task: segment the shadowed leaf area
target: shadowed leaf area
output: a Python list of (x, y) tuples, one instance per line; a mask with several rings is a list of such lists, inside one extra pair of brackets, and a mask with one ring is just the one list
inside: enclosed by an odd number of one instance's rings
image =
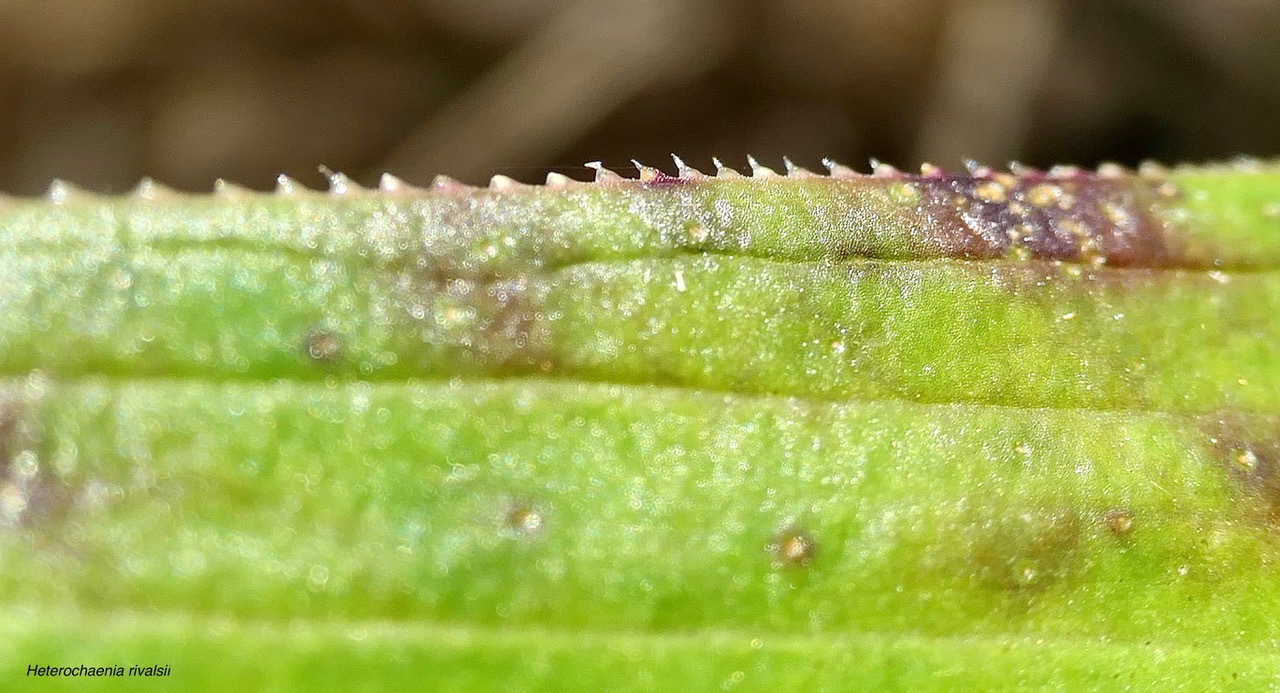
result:
[[(1280, 170), (1266, 163), (1197, 168), (908, 175), (885, 168), (865, 177), (835, 165), (830, 175), (641, 170), (639, 181), (601, 173), (596, 183), (404, 186), (366, 192), (335, 176), (335, 190), (184, 196), (151, 186), (130, 197), (98, 197), (59, 186), (49, 200), (0, 201), (0, 593), (5, 601), (3, 667), (170, 665), (167, 683), (190, 689), (780, 689), (1267, 688), (1280, 682), (1280, 232)], [(152, 689), (154, 678), (24, 677), (20, 682), (43, 689)]]

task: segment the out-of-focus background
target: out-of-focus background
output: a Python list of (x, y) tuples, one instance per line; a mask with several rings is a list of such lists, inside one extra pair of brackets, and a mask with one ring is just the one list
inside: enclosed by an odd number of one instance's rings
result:
[(749, 153), (778, 168), (784, 155), (815, 169), (825, 155), (865, 169), (868, 156), (905, 166), (928, 160), (956, 169), (966, 157), (998, 166), (1012, 159), (1031, 164), (1202, 160), (1280, 151), (1280, 1), (1267, 0), (278, 0), (0, 0), (0, 191), (38, 193), (56, 176), (100, 191), (124, 191), (145, 174), (184, 190), (209, 190), (215, 177), (267, 189), (280, 171), (320, 186), (322, 164), (370, 184), (386, 169), (423, 184), (440, 172), (477, 184), (496, 172), (534, 183), (552, 170), (587, 179), (582, 163), (594, 159), (622, 168), (632, 157), (671, 170), (671, 151), (707, 170), (713, 155), (742, 168)]

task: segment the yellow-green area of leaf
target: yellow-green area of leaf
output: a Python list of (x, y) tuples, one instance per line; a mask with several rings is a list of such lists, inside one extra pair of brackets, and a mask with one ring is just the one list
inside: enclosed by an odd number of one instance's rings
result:
[[(173, 195), (148, 185), (136, 196), (104, 199), (58, 187), (53, 200), (0, 202), (0, 681), (45, 689), (614, 690), (1268, 689), (1280, 684), (1280, 167), (1242, 164), (1202, 168), (907, 175), (892, 171), (701, 176), (693, 170), (527, 187), (500, 179), (484, 190), (450, 183), (362, 192), (340, 178), (333, 193)], [(168, 676), (39, 676), (27, 667), (129, 666), (170, 666)]]

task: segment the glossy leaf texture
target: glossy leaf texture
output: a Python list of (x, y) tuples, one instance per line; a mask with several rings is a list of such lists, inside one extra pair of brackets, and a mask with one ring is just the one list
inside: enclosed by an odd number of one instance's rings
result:
[(665, 174), (645, 166), (634, 180), (600, 169), (597, 181), (525, 186), (503, 178), (482, 189), (442, 180), (423, 190), (387, 178), (381, 190), (362, 190), (336, 174), (329, 194), (301, 190), (286, 179), (274, 194), (223, 187), (213, 196), (177, 195), (146, 182), (134, 196), (98, 197), (56, 185), (49, 200), (0, 201), (0, 625), (5, 683), (72, 689), (156, 686), (156, 680), (22, 677), (27, 666), (171, 666), (167, 683), (187, 689), (694, 690), (854, 689), (1264, 689), (1280, 683), (1280, 167), (1247, 162), (1208, 167), (948, 173), (770, 171)]

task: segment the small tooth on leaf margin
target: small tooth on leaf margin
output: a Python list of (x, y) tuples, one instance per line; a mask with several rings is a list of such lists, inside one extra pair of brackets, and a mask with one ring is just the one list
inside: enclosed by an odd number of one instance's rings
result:
[(631, 159), (632, 163), (638, 169), (640, 180), (643, 182), (651, 182), (662, 175), (660, 171), (654, 168), (645, 166), (635, 159)]
[(322, 166), (318, 170), (327, 178), (329, 185), (329, 194), (337, 196), (347, 195), (356, 191), (360, 188), (349, 177), (342, 173), (331, 170), (326, 167)]
[(437, 191), (447, 192), (460, 189), (465, 186), (453, 178), (443, 174), (439, 174), (434, 177), (432, 181), (431, 188)]
[(491, 177), (489, 185), (490, 189), (497, 191), (505, 191), (514, 189), (520, 185), (516, 180), (502, 174), (498, 174)]
[(1015, 160), (1008, 163), (1008, 168), (1011, 173), (1016, 176), (1024, 176), (1038, 173), (1039, 172), (1035, 169)]
[(738, 178), (742, 177), (742, 174), (735, 170), (725, 165), (717, 158), (713, 158), (713, 163), (716, 168), (716, 178)]
[(681, 158), (672, 153), (672, 158), (677, 168), (677, 173), (680, 178), (689, 179), (696, 179), (706, 177), (703, 173), (687, 165)]
[(384, 193), (400, 193), (406, 191), (409, 186), (401, 179), (389, 173), (384, 172), (379, 179), (379, 190)]
[(54, 179), (49, 186), (47, 193), (47, 197), (53, 204), (60, 205), (83, 195), (83, 191), (67, 181), (60, 179)]
[(622, 177), (606, 167), (599, 161), (592, 161), (585, 164), (586, 167), (595, 170), (595, 182), (599, 183), (609, 181), (618, 180)]
[(1101, 162), (1097, 169), (1097, 174), (1102, 178), (1113, 179), (1125, 177), (1128, 173), (1127, 169), (1121, 165), (1115, 162)]
[(972, 159), (965, 159), (965, 166), (970, 175), (976, 178), (990, 178), (995, 175), (995, 171), (990, 167), (979, 163)]
[(851, 167), (841, 164), (831, 158), (824, 158), (822, 161), (823, 165), (827, 168), (831, 176), (835, 178), (850, 178), (857, 177), (858, 173)]
[(134, 188), (132, 193), (135, 198), (145, 201), (155, 201), (167, 197), (171, 197), (175, 195), (174, 191), (158, 183), (153, 179), (149, 177), (143, 177)]
[(562, 188), (567, 187), (575, 181), (564, 175), (556, 172), (548, 172), (545, 183), (547, 187), (556, 188)]
[(1083, 172), (1080, 167), (1072, 165), (1054, 165), (1049, 169), (1048, 174), (1049, 178), (1062, 179), (1066, 179), (1073, 178), (1079, 175)]
[(1266, 165), (1264, 161), (1257, 157), (1245, 155), (1233, 156), (1229, 164), (1232, 170), (1244, 173), (1260, 173), (1266, 170)]
[(893, 166), (872, 157), (870, 164), (872, 171), (872, 175), (878, 177), (899, 177), (903, 175), (900, 170)]
[(219, 198), (228, 199), (240, 198), (248, 195), (252, 192), (248, 189), (224, 179), (219, 178), (214, 181), (214, 195)]
[(796, 165), (789, 157), (784, 157), (783, 161), (787, 176), (795, 178), (809, 178), (816, 177), (816, 174), (806, 168)]
[(761, 178), (776, 177), (778, 176), (777, 172), (770, 168), (761, 164), (753, 156), (748, 155), (747, 159), (752, 171), (753, 177)]
[(1163, 180), (1169, 172), (1167, 167), (1153, 160), (1143, 160), (1138, 167), (1138, 173), (1142, 178), (1152, 180)]
[(290, 177), (286, 174), (281, 173), (276, 180), (275, 194), (282, 196), (293, 196), (301, 192), (302, 188)]

